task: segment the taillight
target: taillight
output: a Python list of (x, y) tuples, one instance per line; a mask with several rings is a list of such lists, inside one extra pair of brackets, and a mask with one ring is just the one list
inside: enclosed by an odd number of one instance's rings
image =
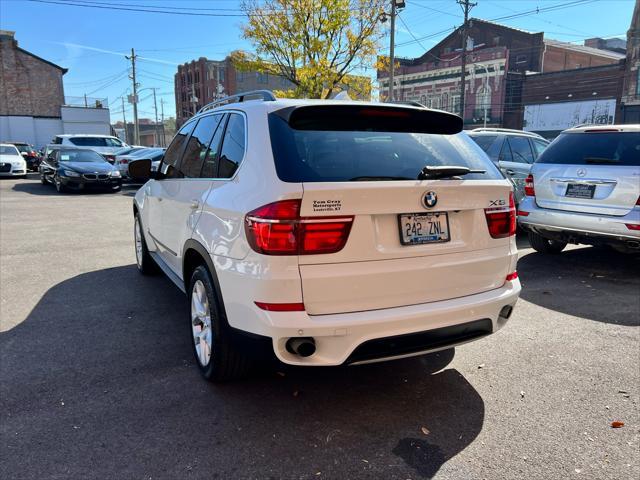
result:
[(505, 238), (516, 234), (516, 217), (515, 202), (513, 192), (510, 192), (509, 199), (509, 207), (493, 207), (485, 209), (485, 214), (489, 232), (492, 238)]
[(640, 224), (625, 224), (628, 229), (631, 230), (636, 231), (640, 231)]
[(275, 202), (261, 207), (247, 214), (245, 218), (245, 230), (250, 247), (257, 252), (267, 255), (301, 255), (334, 253), (340, 251), (346, 243), (353, 221), (353, 216), (327, 217), (300, 217), (301, 199)]
[(529, 174), (526, 179), (525, 181), (525, 185), (524, 189), (526, 197), (527, 196), (535, 196), (534, 179), (533, 175)]
[(518, 278), (518, 274), (517, 271), (514, 271), (506, 276), (506, 281), (512, 281)]

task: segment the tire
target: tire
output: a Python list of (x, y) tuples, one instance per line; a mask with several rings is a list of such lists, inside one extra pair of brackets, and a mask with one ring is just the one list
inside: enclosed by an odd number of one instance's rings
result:
[(57, 176), (54, 176), (54, 184), (58, 193), (63, 193), (67, 191), (67, 189), (61, 182)]
[(47, 185), (48, 183), (44, 176), (42, 175), (40, 176), (41, 184), (43, 185)]
[(213, 285), (213, 281), (209, 272), (205, 266), (201, 265), (194, 270), (190, 280), (188, 292), (189, 308), (189, 332), (192, 338), (191, 342), (196, 362), (201, 373), (206, 379), (215, 382), (223, 382), (246, 377), (250, 370), (252, 363), (251, 358), (234, 343), (232, 334), (226, 323), (224, 312)]
[(144, 275), (152, 275), (158, 273), (159, 269), (157, 265), (149, 253), (144, 236), (142, 232), (142, 225), (139, 214), (136, 213), (134, 221), (134, 242), (136, 257), (136, 264), (139, 271)]
[(567, 243), (561, 241), (548, 239), (534, 232), (529, 232), (528, 235), (529, 243), (533, 249), (540, 253), (553, 254), (559, 254), (566, 247)]

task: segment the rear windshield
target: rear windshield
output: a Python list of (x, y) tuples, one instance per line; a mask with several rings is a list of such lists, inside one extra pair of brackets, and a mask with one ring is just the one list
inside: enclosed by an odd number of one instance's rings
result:
[(118, 140), (110, 138), (100, 137), (73, 137), (68, 140), (73, 144), (77, 146), (94, 147), (121, 147), (122, 143)]
[(477, 145), (464, 133), (450, 135), (419, 133), (377, 131), (319, 130), (295, 130), (280, 116), (271, 113), (269, 120), (272, 148), (278, 177), (284, 182), (343, 182), (370, 177), (381, 180), (404, 179), (415, 179), (424, 166), (460, 166), (486, 171), (486, 173), (466, 174), (464, 180), (490, 180), (503, 178), (499, 172)]
[(476, 143), (486, 152), (487, 152), (497, 137), (498, 136), (494, 136), (482, 135), (480, 136), (471, 136), (472, 140)]
[(536, 163), (555, 164), (599, 164), (631, 166), (640, 166), (640, 132), (595, 132), (591, 133), (569, 133), (561, 134), (555, 141), (550, 144), (538, 158)]

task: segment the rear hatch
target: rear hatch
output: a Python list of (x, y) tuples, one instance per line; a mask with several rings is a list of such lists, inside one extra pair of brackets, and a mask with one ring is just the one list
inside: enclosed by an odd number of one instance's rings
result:
[[(458, 118), (445, 113), (423, 110), (404, 116), (405, 107), (350, 107), (335, 113), (336, 107), (302, 107), (294, 114), (271, 115), (270, 124), (272, 143), (278, 175), (283, 181), (302, 182), (303, 188), (300, 215), (304, 221), (319, 225), (323, 222), (340, 221), (352, 222), (343, 248), (334, 253), (299, 255), (299, 264), (305, 308), (310, 315), (351, 312), (396, 307), (457, 298), (498, 288), (503, 285), (509, 268), (510, 234), (506, 233), (493, 238), (489, 230), (486, 208), (504, 218), (514, 213), (509, 203), (511, 187), (477, 145), (452, 125), (450, 134), (443, 125)], [(418, 180), (417, 175), (424, 166), (463, 166), (484, 172), (437, 179)]]
[(640, 132), (626, 132), (611, 130), (594, 129), (582, 131), (564, 133), (546, 149), (533, 166), (533, 171), (536, 203), (539, 207), (558, 210), (614, 216), (623, 216), (629, 213), (635, 205), (640, 194)]

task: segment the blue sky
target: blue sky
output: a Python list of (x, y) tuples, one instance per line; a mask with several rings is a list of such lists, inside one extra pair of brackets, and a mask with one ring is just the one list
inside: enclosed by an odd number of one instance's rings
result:
[[(108, 97), (113, 122), (122, 118), (122, 104), (119, 97), (130, 92), (131, 84), (127, 74), (130, 63), (124, 57), (133, 46), (140, 57), (138, 65), (139, 79), (142, 88), (157, 87), (158, 101), (163, 98), (165, 116), (175, 115), (175, 101), (173, 93), (173, 78), (177, 65), (202, 56), (219, 60), (234, 49), (252, 50), (251, 44), (241, 38), (239, 27), (244, 20), (239, 9), (240, 0), (49, 0), (57, 3), (23, 0), (0, 0), (0, 29), (15, 30), (19, 46), (70, 70), (64, 77), (66, 96)], [(634, 0), (588, 0), (582, 4), (498, 22), (529, 31), (544, 31), (546, 37), (580, 43), (588, 37), (625, 37), (634, 7)], [(397, 24), (396, 55), (408, 57), (417, 57), (448, 34), (444, 33), (416, 42), (413, 37), (421, 38), (460, 25), (463, 13), (454, 0), (408, 0)], [(478, 5), (471, 11), (474, 17), (489, 19), (569, 3), (573, 0), (475, 0)], [(112, 9), (113, 7), (128, 8), (135, 6), (157, 6), (200, 15), (148, 13)], [(141, 92), (140, 117), (153, 118), (153, 102), (150, 89)], [(64, 2), (92, 4), (106, 8), (91, 8), (69, 5)], [(127, 103), (125, 113), (131, 120), (131, 108)]]

